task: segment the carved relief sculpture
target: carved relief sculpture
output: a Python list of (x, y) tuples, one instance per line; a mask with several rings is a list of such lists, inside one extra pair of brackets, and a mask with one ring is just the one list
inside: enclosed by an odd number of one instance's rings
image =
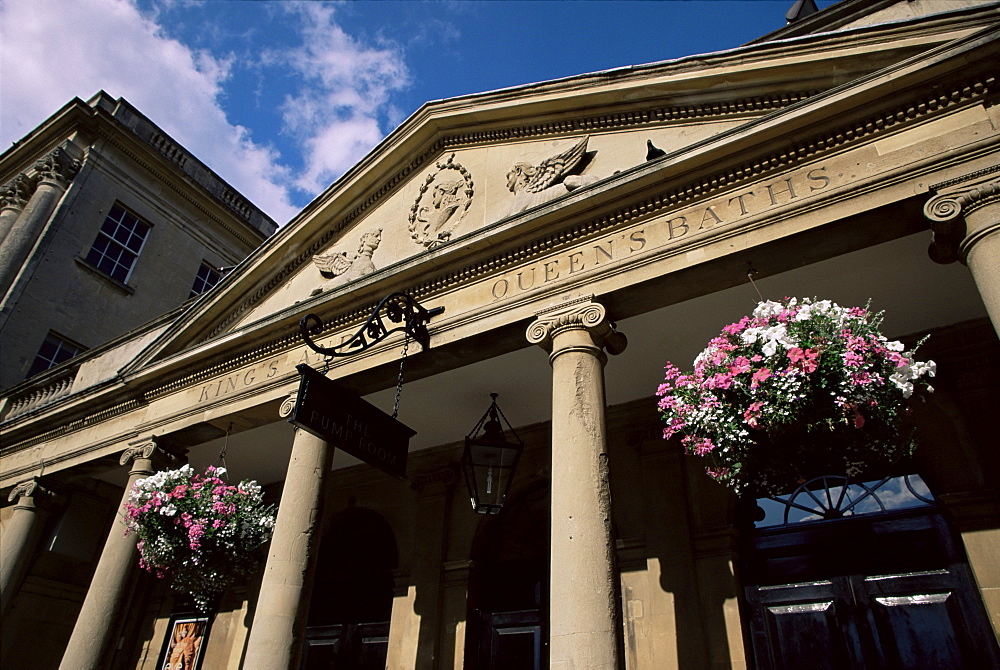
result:
[(5, 208), (11, 208), (19, 210), (23, 210), (33, 190), (33, 186), (29, 178), (23, 172), (0, 188), (0, 209)]
[(348, 259), (347, 252), (313, 256), (313, 260), (323, 277), (329, 280), (313, 291), (311, 295), (316, 295), (374, 272), (376, 268), (372, 259), (373, 254), (380, 244), (382, 228), (367, 232), (362, 236), (359, 248), (352, 259)]
[(64, 186), (76, 175), (80, 168), (80, 161), (73, 159), (64, 148), (58, 147), (35, 163), (35, 169), (41, 178), (56, 182)]
[(536, 166), (523, 162), (516, 163), (507, 175), (507, 188), (516, 196), (505, 216), (511, 216), (527, 209), (538, 205), (558, 196), (595, 182), (599, 178), (589, 175), (575, 174), (583, 170), (596, 151), (588, 155), (587, 148), (589, 136), (585, 136), (575, 144), (561, 153), (544, 160)]
[(429, 250), (441, 245), (450, 239), (452, 233), (464, 218), (471, 204), (474, 193), (474, 183), (470, 173), (460, 164), (454, 161), (454, 152), (445, 161), (436, 163), (437, 171), (429, 174), (419, 188), (419, 194), (411, 209), (409, 217), (409, 229), (414, 240)]

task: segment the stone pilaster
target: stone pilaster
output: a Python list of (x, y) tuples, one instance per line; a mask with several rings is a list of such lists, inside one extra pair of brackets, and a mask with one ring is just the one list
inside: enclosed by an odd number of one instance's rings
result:
[(25, 207), (33, 191), (34, 186), (28, 177), (23, 172), (0, 188), (0, 244), (2, 244), (18, 217)]
[(51, 491), (43, 486), (40, 479), (36, 477), (17, 485), (9, 494), (8, 501), (17, 501), (4, 530), (3, 541), (0, 545), (0, 616), (6, 614), (27, 572), (47, 516), (46, 504), (55, 496)]
[(293, 670), (299, 668), (312, 587), (322, 532), (321, 517), (324, 483), (331, 469), (334, 450), (327, 442), (301, 429), (297, 429), (294, 440), (271, 543), (254, 615), (243, 667)]
[(58, 147), (35, 163), (34, 170), (39, 180), (33, 194), (27, 202), (22, 212), (16, 217), (0, 248), (0, 296), (5, 296), (39, 236), (47, 224), (66, 188), (79, 169), (80, 163), (69, 156), (66, 149)]
[(177, 462), (177, 458), (157, 447), (154, 438), (131, 443), (120, 458), (121, 466), (130, 465), (129, 479), (116, 515), (100, 557), (98, 564), (60, 666), (60, 670), (93, 670), (106, 667), (103, 661), (113, 646), (113, 636), (120, 626), (120, 618), (130, 582), (138, 567), (138, 556), (135, 537), (125, 537), (124, 510), (130, 491), (137, 480), (150, 476), (157, 470)]
[(394, 668), (431, 669), (437, 667), (440, 646), (445, 632), (438, 622), (441, 605), (441, 570), (447, 533), (450, 494), (457, 479), (453, 468), (443, 468), (414, 475), (410, 485), (418, 492), (416, 501), (417, 509), (414, 536), (416, 540), (408, 572), (398, 572), (396, 576), (405, 575), (406, 583), (397, 583), (393, 603), (386, 667)]
[(625, 350), (626, 340), (607, 319), (604, 307), (589, 296), (539, 312), (527, 332), (527, 339), (549, 351), (553, 373), (550, 608), (550, 667), (618, 669), (619, 665), (619, 613), (608, 472), (605, 393), (603, 368), (607, 360), (604, 350), (616, 355)]
[(968, 266), (995, 328), (1000, 335), (1000, 179), (994, 174), (990, 178), (974, 181), (974, 176), (962, 179), (956, 184), (946, 186), (925, 204), (924, 213), (932, 221), (933, 239), (928, 252), (932, 260), (941, 263), (960, 261)]

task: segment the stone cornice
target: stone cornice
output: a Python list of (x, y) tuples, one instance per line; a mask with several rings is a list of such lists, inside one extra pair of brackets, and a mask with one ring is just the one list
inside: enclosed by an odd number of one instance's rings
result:
[[(126, 144), (118, 133), (111, 129), (104, 129), (101, 134), (102, 139), (122, 153), (172, 191), (201, 212), (214, 223), (231, 235), (248, 248), (254, 248), (265, 238), (244, 216), (234, 210), (215, 195), (211, 194), (199, 185), (199, 191), (218, 206), (229, 210), (244, 223), (245, 227), (260, 235), (253, 239), (244, 231), (237, 228), (206, 206), (196, 198), (191, 198), (179, 185), (175, 175), (169, 175), (158, 169), (131, 147)], [(175, 168), (186, 178), (181, 181), (186, 182), (191, 179), (179, 168)], [(137, 140), (134, 140), (146, 149), (151, 148)]]

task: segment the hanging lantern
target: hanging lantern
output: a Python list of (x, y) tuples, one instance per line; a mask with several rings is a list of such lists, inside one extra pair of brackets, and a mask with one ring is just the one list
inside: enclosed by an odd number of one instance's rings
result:
[[(461, 463), (474, 512), (482, 514), (498, 514), (506, 499), (523, 446), (515, 431), (496, 403), (497, 393), (491, 393), (492, 404), (465, 440), (465, 447)], [(505, 423), (512, 438), (510, 442), (505, 435), (501, 420)]]

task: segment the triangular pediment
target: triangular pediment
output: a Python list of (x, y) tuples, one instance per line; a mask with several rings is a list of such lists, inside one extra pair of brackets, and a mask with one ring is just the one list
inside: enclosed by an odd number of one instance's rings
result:
[(796, 121), (798, 108), (844, 87), (873, 85), (869, 76), (971, 32), (917, 30), (909, 39), (899, 39), (908, 28), (897, 25), (744, 47), (735, 50), (429, 103), (416, 113), (189, 310), (130, 367), (134, 370), (210, 342), (235, 342), (251, 331), (271, 339), (291, 336), (298, 316), (318, 306), (342, 313), (368, 306), (384, 295), (448, 273), (460, 273), (467, 259), (542, 236), (559, 230), (559, 222), (592, 208), (629, 207), (628, 197), (653, 183), (680, 183), (709, 173), (723, 156), (735, 165), (742, 151), (781, 143), (789, 132), (803, 133), (808, 125)]

